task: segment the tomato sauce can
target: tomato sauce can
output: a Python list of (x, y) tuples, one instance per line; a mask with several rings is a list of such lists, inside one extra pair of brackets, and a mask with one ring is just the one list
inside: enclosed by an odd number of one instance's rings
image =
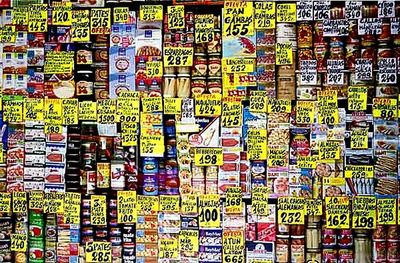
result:
[(374, 240), (373, 243), (373, 260), (374, 262), (379, 261), (386, 260), (386, 251), (387, 249), (385, 240)]
[(323, 248), (332, 248), (336, 246), (337, 242), (337, 237), (336, 232), (334, 229), (330, 229), (324, 228), (322, 234), (322, 244)]
[(400, 262), (400, 240), (396, 240), (388, 239), (386, 244), (387, 254), (386, 252), (387, 258), (387, 260), (391, 262)]
[(354, 260), (353, 250), (349, 249), (341, 249), (338, 251), (339, 257), (339, 263), (352, 263)]
[(353, 246), (353, 237), (352, 230), (348, 229), (342, 229), (339, 231), (338, 240), (338, 244), (340, 248), (349, 248)]
[(336, 249), (323, 249), (322, 252), (322, 262), (338, 263), (338, 258), (337, 260), (338, 252)]
[(306, 262), (309, 263), (313, 262), (314, 263), (322, 263), (322, 257), (321, 250), (307, 249), (306, 256)]

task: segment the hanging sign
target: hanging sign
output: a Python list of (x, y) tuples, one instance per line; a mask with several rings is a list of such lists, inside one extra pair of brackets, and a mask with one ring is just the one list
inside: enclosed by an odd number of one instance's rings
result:
[(76, 42), (89, 42), (90, 40), (90, 25), (89, 10), (72, 10), (71, 34), (71, 41)]
[(220, 195), (218, 194), (203, 194), (199, 196), (199, 227), (202, 228), (219, 228), (221, 224), (221, 218), (220, 199)]
[(276, 16), (275, 11), (275, 2), (255, 2), (254, 5), (255, 10), (254, 11), (255, 29), (274, 29), (275, 27), (275, 20)]
[(253, 2), (237, 1), (225, 1), (223, 11), (223, 36), (229, 37), (230, 36), (248, 36), (254, 34)]
[(325, 215), (326, 221), (326, 227), (336, 229), (350, 229), (350, 206), (349, 197), (325, 197), (326, 211)]
[(90, 20), (90, 24), (91, 34), (95, 34), (93, 35), (99, 34), (101, 35), (110, 34), (111, 30), (111, 8), (93, 8), (91, 9)]
[(361, 196), (357, 196), (353, 198), (352, 211), (352, 229), (376, 229), (376, 197)]
[(305, 203), (304, 198), (296, 197), (280, 197), (278, 200), (278, 206), (277, 204), (278, 214), (278, 223), (281, 224), (286, 224), (291, 225), (293, 224), (298, 225), (302, 225), (304, 224), (304, 220), (305, 214), (304, 215), (305, 207)]
[(104, 195), (91, 195), (90, 210), (90, 217), (91, 223), (92, 225), (96, 225), (105, 226), (107, 223), (107, 197)]

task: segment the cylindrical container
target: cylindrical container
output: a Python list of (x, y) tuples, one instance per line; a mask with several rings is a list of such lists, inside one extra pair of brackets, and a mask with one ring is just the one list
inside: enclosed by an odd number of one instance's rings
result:
[(386, 238), (386, 229), (385, 225), (377, 225), (373, 232), (373, 240), (385, 240)]
[(276, 26), (276, 37), (279, 38), (296, 38), (296, 24), (294, 23), (277, 23)]
[(285, 263), (289, 261), (289, 235), (277, 235), (276, 238), (276, 261), (274, 262), (281, 263)]
[(207, 81), (207, 89), (211, 94), (216, 93), (221, 94), (222, 92), (222, 80), (219, 78), (209, 78)]
[(312, 36), (313, 36), (312, 26), (310, 22), (300, 22), (297, 28), (297, 32), (298, 48), (311, 48), (313, 44), (313, 40)]
[(339, 229), (338, 239), (337, 237), (337, 242), (340, 248), (349, 248), (353, 246), (353, 235), (352, 230), (348, 229), (341, 229), (340, 231)]
[(199, 94), (203, 94), (205, 92), (206, 88), (206, 79), (204, 78), (192, 78), (191, 85), (191, 89), (192, 97)]
[(306, 251), (306, 261), (307, 263), (309, 262), (318, 263), (322, 263), (322, 255), (321, 250), (313, 250), (311, 249)]
[(387, 239), (394, 240), (399, 240), (400, 238), (399, 227), (396, 225), (391, 225), (387, 226)]
[(221, 75), (222, 70), (221, 63), (221, 58), (217, 56), (213, 56), (209, 58), (208, 63), (208, 73), (210, 77), (220, 77)]
[(318, 45), (314, 45), (314, 54), (317, 61), (317, 70), (325, 70), (326, 68), (326, 62), (328, 45), (326, 44), (316, 44)]
[(355, 62), (358, 57), (359, 59), (361, 55), (360, 48), (358, 44), (347, 44), (346, 49), (346, 65), (348, 69), (354, 69), (355, 65)]
[[(364, 236), (356, 236), (354, 240), (354, 263), (371, 263), (372, 261), (372, 250), (374, 250), (370, 247), (372, 246), (371, 241), (367, 236), (363, 235)], [(385, 254), (386, 256), (386, 251)]]
[(306, 248), (309, 249), (320, 249), (321, 247), (321, 229), (319, 228), (307, 228), (306, 231)]
[(291, 263), (303, 263), (305, 258), (305, 251), (304, 236), (292, 236), (290, 250), (291, 259)]
[(182, 98), (186, 98), (190, 97), (190, 75), (188, 74), (178, 74), (177, 79), (177, 97)]
[(333, 229), (323, 228), (322, 233), (322, 244), (323, 248), (332, 248), (336, 246), (337, 242), (337, 238), (336, 231)]
[(378, 41), (379, 45), (384, 45), (388, 44), (389, 41), (390, 43), (391, 37), (391, 26), (389, 22), (383, 22), (382, 25), (381, 30), (381, 34), (378, 35)]
[[(376, 261), (386, 260), (387, 249), (386, 242), (385, 240), (374, 240), (373, 243), (373, 260)], [(356, 254), (357, 256), (357, 252), (356, 250)]]
[(176, 96), (177, 88), (176, 88), (177, 86), (176, 75), (171, 74), (167, 74), (165, 75), (164, 76), (163, 95), (165, 97), (174, 97)]
[(206, 77), (207, 75), (207, 71), (208, 67), (207, 66), (208, 64), (207, 57), (205, 57), (205, 54), (201, 54), (204, 56), (197, 55), (199, 56), (195, 56), (193, 60), (192, 75), (194, 77)]
[(353, 250), (349, 249), (340, 249), (338, 252), (338, 262), (341, 263), (353, 262), (354, 258)]
[(322, 252), (322, 262), (325, 262), (336, 263), (338, 258), (338, 251), (335, 249), (323, 249)]
[(400, 262), (400, 240), (394, 240), (388, 239), (387, 242), (387, 260), (390, 262)]

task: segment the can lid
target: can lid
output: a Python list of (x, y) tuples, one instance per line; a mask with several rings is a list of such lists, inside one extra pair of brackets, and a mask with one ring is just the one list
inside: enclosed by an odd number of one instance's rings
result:
[(303, 235), (298, 235), (296, 236), (292, 235), (291, 238), (294, 239), (303, 239), (306, 237)]
[(276, 235), (277, 238), (288, 239), (289, 237), (289, 235)]
[(180, 77), (190, 77), (190, 74), (185, 73), (181, 73), (177, 75), (178, 79)]

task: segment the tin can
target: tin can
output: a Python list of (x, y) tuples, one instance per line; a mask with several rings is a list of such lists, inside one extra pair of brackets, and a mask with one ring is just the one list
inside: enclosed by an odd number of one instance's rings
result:
[(393, 57), (393, 50), (390, 48), (386, 46), (387, 47), (382, 47), (378, 48), (377, 57), (378, 59), (383, 58), (389, 58)]
[(338, 263), (338, 251), (335, 249), (323, 249), (322, 252), (322, 262)]
[(208, 90), (211, 94), (216, 93), (221, 94), (222, 92), (222, 80), (219, 78), (209, 78), (207, 82), (207, 88)]
[(384, 240), (374, 240), (373, 243), (373, 260), (375, 261), (386, 260), (386, 249), (387, 251), (386, 241)]
[(210, 77), (220, 77), (221, 75), (222, 70), (221, 65), (221, 58), (217, 56), (213, 56), (209, 58), (208, 65), (208, 73)]
[(44, 262), (44, 243), (43, 239), (41, 240), (34, 240), (30, 239), (29, 242), (29, 253), (30, 257), (29, 262), (35, 263), (39, 263)]
[(321, 247), (321, 229), (319, 228), (307, 228), (306, 231), (306, 238), (307, 242), (306, 245), (307, 249), (320, 249)]
[(392, 262), (400, 262), (400, 240), (394, 240), (388, 239), (387, 242), (387, 260), (389, 260)]
[(317, 61), (317, 70), (325, 70), (326, 68), (327, 51), (328, 47), (327, 44), (317, 44), (319, 45), (314, 45), (314, 51), (315, 57)]
[(192, 74), (193, 77), (203, 77), (207, 76), (207, 68), (208, 70), (207, 63), (207, 58), (204, 56), (195, 56), (193, 61)]
[(323, 228), (322, 233), (322, 244), (323, 248), (331, 248), (335, 246), (336, 246), (337, 242), (336, 230), (332, 229)]
[(353, 251), (350, 249), (341, 249), (338, 251), (339, 257), (338, 263), (352, 263), (354, 260)]
[(361, 53), (360, 48), (358, 44), (347, 44), (346, 49), (346, 65), (348, 69), (354, 69), (356, 59), (360, 57), (361, 55)]
[(288, 262), (289, 260), (289, 235), (277, 235), (276, 238), (276, 261), (274, 262), (281, 263)]
[(341, 229), (339, 232), (338, 239), (337, 241), (340, 248), (348, 248), (353, 246), (353, 235), (352, 230), (348, 229)]
[(373, 232), (373, 240), (385, 240), (386, 238), (386, 229), (384, 225), (377, 225)]
[(191, 88), (192, 96), (196, 96), (195, 95), (204, 93), (206, 89), (206, 79), (204, 78), (192, 78), (191, 84)]
[(332, 7), (330, 10), (330, 19), (340, 19), (344, 18), (344, 15), (345, 11), (344, 13), (345, 8), (343, 7)]
[(395, 225), (391, 225), (387, 226), (387, 239), (394, 240), (398, 240), (400, 239), (399, 226)]
[(312, 26), (310, 22), (302, 22), (298, 24), (297, 30), (298, 48), (311, 48), (313, 43), (313, 37), (312, 39), (313, 34), (312, 30)]
[(306, 262), (309, 263), (322, 263), (322, 255), (321, 250), (309, 249), (307, 249), (306, 254)]
[(42, 213), (38, 213), (38, 212), (34, 210), (30, 210), (29, 213), (29, 238), (43, 238), (44, 236), (44, 218)]
[(291, 263), (303, 263), (305, 258), (305, 253), (304, 236), (292, 236), (290, 249), (291, 253)]
[(384, 45), (388, 44), (389, 41), (390, 43), (391, 37), (391, 27), (390, 23), (386, 22), (383, 22), (382, 25), (381, 30), (381, 34), (377, 36), (379, 45)]

